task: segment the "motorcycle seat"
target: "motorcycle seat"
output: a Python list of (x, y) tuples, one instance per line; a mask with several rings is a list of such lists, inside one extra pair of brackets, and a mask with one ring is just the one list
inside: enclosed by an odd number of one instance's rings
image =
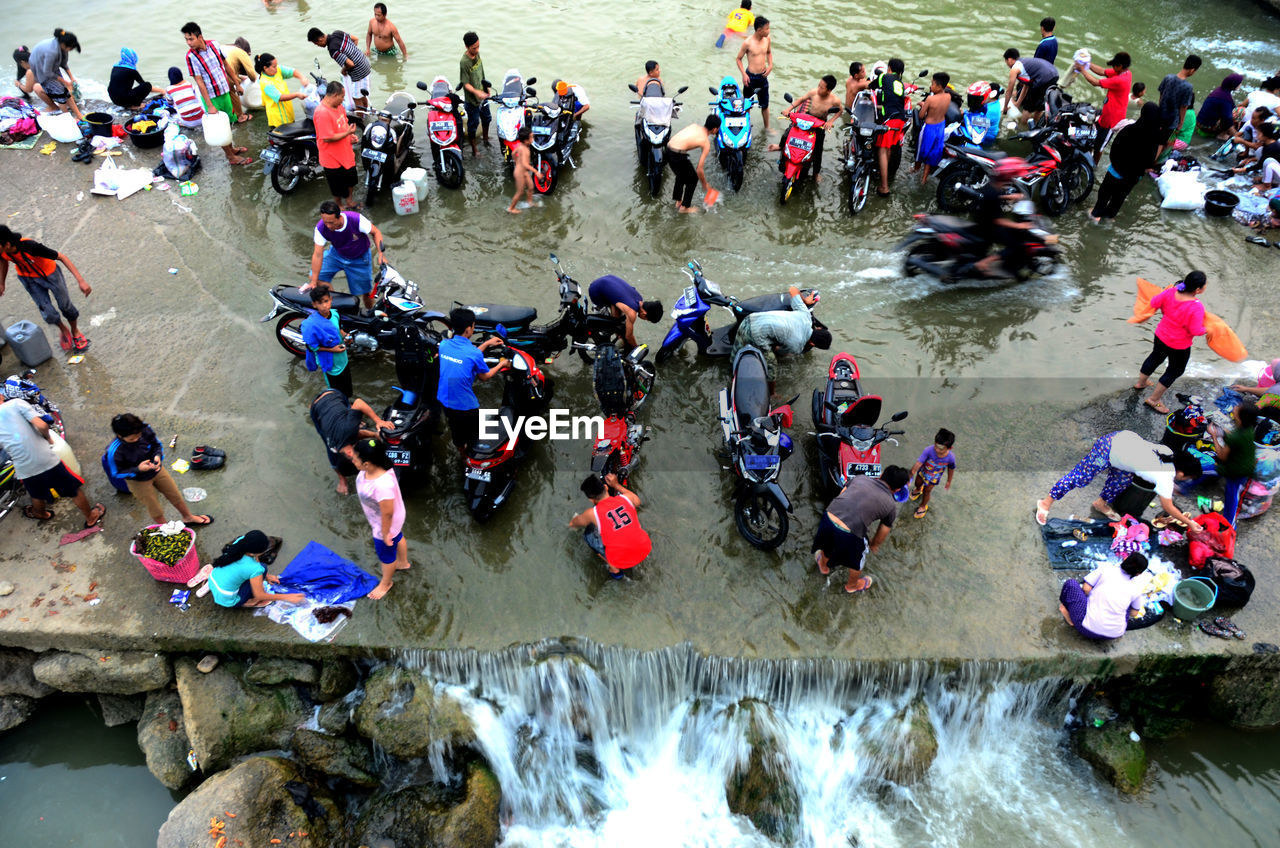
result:
[(958, 147), (960, 151), (994, 161), (998, 161), (1012, 155), (1004, 151), (993, 149), (985, 149), (980, 146), (965, 144)]
[(752, 298), (738, 301), (736, 309), (740, 314), (749, 314), (770, 311), (790, 311), (790, 303), (791, 299), (789, 294), (781, 293), (777, 294), (762, 295)]
[(845, 426), (852, 427), (856, 426), (873, 427), (879, 418), (882, 410), (883, 402), (881, 396), (865, 395), (854, 399), (852, 403), (841, 415), (840, 423)]
[[(310, 291), (302, 292), (298, 287), (288, 286), (279, 288), (277, 293), (281, 299), (287, 303), (300, 309), (310, 310), (312, 306)], [(353, 313), (359, 308), (359, 300), (356, 296), (341, 292), (333, 291), (332, 296), (332, 308), (337, 310), (341, 313)]]
[(750, 429), (756, 419), (767, 415), (769, 406), (769, 392), (766, 369), (763, 358), (759, 352), (753, 348), (744, 348), (738, 355), (733, 364), (733, 372), (731, 404), (737, 415), (736, 429)]
[[(499, 422), (499, 439), (495, 441), (477, 441), (470, 443), (469, 452), (474, 459), (490, 459), (501, 453), (506, 446), (507, 441), (505, 434), (508, 430)], [(499, 411), (499, 418), (509, 423), (511, 429), (515, 430), (516, 416), (514, 409), (509, 406), (502, 406)]]
[(476, 315), (476, 324), (478, 328), (492, 328), (498, 324), (502, 324), (509, 329), (516, 327), (526, 327), (537, 319), (537, 310), (532, 307), (480, 303), (467, 305)]
[(956, 216), (946, 215), (934, 215), (928, 217), (928, 223), (936, 229), (944, 229), (952, 231), (964, 231), (974, 229), (978, 226), (975, 223), (967, 219)]
[(295, 124), (280, 127), (270, 131), (269, 135), (282, 139), (287, 139), (302, 138), (315, 135), (314, 121), (310, 118), (306, 118), (301, 125)]

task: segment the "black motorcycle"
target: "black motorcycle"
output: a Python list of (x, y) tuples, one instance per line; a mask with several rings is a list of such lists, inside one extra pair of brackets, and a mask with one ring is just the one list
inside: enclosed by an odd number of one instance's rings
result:
[(372, 207), (379, 195), (389, 193), (398, 182), (413, 153), (415, 108), (420, 104), (407, 92), (400, 91), (391, 94), (382, 110), (365, 113), (370, 120), (362, 135), (360, 158), (365, 170), (365, 207)]
[(770, 410), (766, 367), (763, 355), (757, 348), (747, 345), (735, 356), (730, 385), (719, 392), (719, 414), (725, 446), (736, 481), (734, 512), (736, 526), (745, 539), (761, 550), (773, 550), (785, 541), (789, 527), (790, 501), (778, 482), (782, 462), (793, 450), (792, 440), (782, 429), (790, 426), (792, 417), (790, 404)]
[(848, 208), (850, 215), (856, 215), (864, 208), (870, 189), (871, 181), (878, 172), (875, 145), (876, 133), (885, 129), (885, 125), (877, 123), (876, 107), (873, 95), (868, 90), (857, 93), (849, 111), (850, 123), (844, 128), (841, 155), (844, 172), (849, 177)]
[[(292, 193), (304, 181), (324, 178), (324, 170), (319, 161), (314, 123), (311, 117), (306, 117), (302, 123), (286, 125), (269, 130), (267, 147), (263, 149), (261, 156), (264, 162), (270, 165), (270, 178), (273, 189), (283, 196)], [(320, 66), (317, 59), (314, 71), (310, 74), (318, 91), (324, 91), (328, 81), (319, 73)]]
[[(964, 279), (986, 280), (976, 265), (992, 251), (993, 245), (975, 223), (955, 216), (916, 214), (914, 227), (897, 249), (907, 249), (904, 271), (908, 277), (924, 273), (950, 285)], [(1021, 233), (1025, 241), (1023, 260), (1014, 267), (1002, 266), (1003, 273), (989, 278), (997, 282), (1024, 281), (1034, 276), (1047, 276), (1053, 273), (1061, 262), (1061, 252), (1057, 235), (1050, 230), (1046, 219), (1035, 214), (1034, 204), (1024, 199), (1014, 203), (1014, 215), (1033, 222), (1034, 227)]]
[[(532, 324), (537, 318), (537, 308), (486, 303), (460, 304), (476, 313), (476, 333), (496, 334), (499, 325), (505, 328), (507, 344), (512, 348), (530, 353), (538, 363), (549, 364), (573, 342), (589, 342), (596, 346), (615, 344), (624, 332), (624, 320), (612, 316), (608, 309), (589, 311), (589, 302), (585, 297), (578, 282), (562, 269), (558, 258), (553, 252), (549, 256), (558, 279), (560, 303), (558, 316), (551, 323), (540, 325)], [(584, 361), (591, 362), (591, 348), (577, 347), (577, 352)]]
[(380, 436), (402, 484), (419, 481), (426, 475), (432, 464), (431, 436), (437, 430), (441, 412), (437, 397), (439, 370), (438, 348), (443, 336), (440, 326), (433, 321), (415, 317), (396, 323), (395, 364), (398, 385), (392, 387), (399, 395), (386, 409), (382, 417), (393, 425), (391, 429), (380, 431)]
[(602, 479), (613, 472), (624, 485), (638, 463), (640, 446), (648, 439), (646, 428), (636, 422), (636, 412), (651, 393), (656, 374), (653, 365), (646, 361), (648, 349), (643, 343), (624, 355), (613, 345), (604, 345), (594, 350), (593, 384), (604, 418), (603, 431), (593, 444), (591, 471)]
[[(657, 79), (651, 79), (646, 83), (644, 92), (639, 92), (634, 84), (629, 84), (630, 91), (639, 94), (639, 99), (630, 102), (637, 110), (635, 133), (639, 163), (646, 173), (651, 194), (654, 198), (660, 194), (665, 164), (665, 147), (671, 136), (672, 123), (679, 114), (682, 104), (673, 98), (666, 97), (663, 87)], [(686, 85), (676, 92), (677, 97), (688, 89)]]
[[(372, 314), (362, 316), (358, 297), (335, 290), (332, 295), (332, 309), (338, 311), (343, 330), (351, 334), (347, 347), (348, 354), (372, 353), (380, 349), (394, 349), (398, 336), (397, 324), (401, 318), (408, 316), (418, 317), (443, 329), (447, 326), (447, 316), (435, 311), (422, 309), (417, 284), (407, 280), (389, 264), (381, 262), (374, 284), (377, 296)], [(263, 324), (281, 315), (275, 329), (276, 340), (287, 351), (297, 357), (305, 357), (306, 349), (300, 327), (312, 309), (310, 293), (293, 286), (277, 285), (268, 291), (275, 305), (259, 322)]]
[[(540, 194), (550, 194), (556, 188), (561, 169), (566, 166), (575, 167), (571, 155), (572, 149), (580, 134), (580, 122), (573, 117), (574, 111), (569, 107), (574, 101), (571, 95), (562, 98), (559, 94), (554, 94), (549, 102), (528, 101), (527, 106), (530, 130), (531, 160), (534, 190)], [(530, 89), (531, 95), (537, 95), (534, 90)]]

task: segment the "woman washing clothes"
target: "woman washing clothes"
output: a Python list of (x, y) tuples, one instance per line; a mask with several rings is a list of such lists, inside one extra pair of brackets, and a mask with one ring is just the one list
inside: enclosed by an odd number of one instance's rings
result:
[(1207, 334), (1204, 323), (1205, 308), (1198, 298), (1207, 284), (1205, 273), (1193, 270), (1174, 286), (1164, 290), (1151, 299), (1150, 307), (1161, 311), (1162, 317), (1154, 332), (1153, 350), (1141, 366), (1139, 379), (1132, 387), (1140, 392), (1151, 385), (1150, 378), (1156, 369), (1167, 360), (1168, 366), (1151, 394), (1143, 402), (1153, 410), (1165, 416), (1171, 411), (1162, 403), (1162, 397), (1188, 366), (1193, 338)]
[(273, 594), (266, 591), (263, 583), (279, 584), (279, 578), (267, 572), (267, 567), (261, 560), (279, 549), (279, 543), (258, 530), (252, 530), (227, 545), (222, 554), (210, 564), (204, 566), (187, 585), (195, 586), (207, 579), (207, 583), (197, 593), (198, 597), (210, 592), (218, 605), (229, 608), (265, 606), (276, 600), (295, 604), (305, 602), (306, 596), (301, 593), (285, 593)]
[(134, 50), (124, 46), (121, 50), (120, 59), (112, 69), (108, 86), (109, 99), (117, 106), (128, 109), (138, 109), (148, 98), (163, 95), (165, 90), (144, 80), (137, 69), (138, 56)]
[(34, 91), (36, 83), (34, 73), (31, 69), (29, 48), (23, 45), (13, 51), (13, 57), (16, 67), (15, 85), (24, 99), (29, 100), (31, 95)]
[(1064, 582), (1060, 595), (1059, 610), (1063, 617), (1080, 635), (1092, 640), (1109, 640), (1118, 638), (1125, 633), (1131, 620), (1142, 617), (1142, 596), (1147, 588), (1146, 581), (1138, 579), (1148, 568), (1148, 559), (1140, 553), (1132, 553), (1120, 563), (1105, 563), (1079, 581), (1073, 578)]
[(1196, 120), (1196, 131), (1203, 135), (1225, 140), (1235, 131), (1234, 114), (1236, 107), (1232, 93), (1237, 90), (1244, 80), (1241, 74), (1233, 73), (1226, 76), (1220, 85), (1211, 92), (1202, 104)]

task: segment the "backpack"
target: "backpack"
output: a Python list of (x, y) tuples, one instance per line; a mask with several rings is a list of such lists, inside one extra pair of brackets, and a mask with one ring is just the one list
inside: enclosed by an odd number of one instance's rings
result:
[(1243, 607), (1247, 604), (1256, 585), (1255, 577), (1245, 565), (1233, 559), (1214, 556), (1206, 561), (1206, 574), (1219, 589), (1216, 604), (1231, 607)]
[(113, 470), (113, 465), (109, 460), (109, 456), (113, 455), (120, 444), (119, 438), (115, 438), (108, 446), (101, 458), (101, 463), (106, 477), (117, 490), (124, 494), (129, 494), (129, 490), (125, 479), (116, 475)]

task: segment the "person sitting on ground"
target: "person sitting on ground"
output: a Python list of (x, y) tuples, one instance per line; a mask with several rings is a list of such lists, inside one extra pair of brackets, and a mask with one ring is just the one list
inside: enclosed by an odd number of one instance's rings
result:
[(800, 354), (813, 347), (823, 350), (830, 349), (832, 334), (813, 317), (811, 309), (817, 298), (811, 294), (802, 294), (797, 287), (791, 285), (789, 289), (791, 310), (776, 310), (750, 314), (742, 321), (735, 335), (730, 361), (734, 361), (742, 348), (750, 345), (760, 350), (765, 360), (769, 393), (773, 395), (777, 374), (777, 353)]
[(1259, 156), (1261, 149), (1265, 142), (1262, 135), (1261, 128), (1269, 119), (1270, 111), (1264, 107), (1259, 107), (1248, 113), (1248, 122), (1230, 139), (1232, 143), (1242, 146), (1244, 150), (1238, 162), (1238, 167), (1233, 168), (1232, 172), (1236, 174), (1244, 173), (1257, 168), (1260, 162)]
[(605, 563), (609, 573), (615, 579), (621, 578), (623, 572), (641, 564), (651, 551), (652, 545), (649, 535), (643, 530), (636, 512), (641, 505), (640, 497), (620, 483), (616, 474), (606, 474), (604, 481), (594, 474), (587, 477), (581, 484), (581, 491), (593, 503), (592, 507), (574, 516), (568, 525), (570, 529), (584, 529), (584, 541)]
[(1237, 73), (1233, 73), (1226, 76), (1219, 87), (1215, 88), (1204, 101), (1197, 116), (1196, 129), (1200, 134), (1224, 140), (1230, 136), (1234, 128), (1234, 115), (1236, 108), (1233, 95), (1243, 81), (1243, 76)]
[(274, 547), (270, 538), (260, 530), (252, 530), (228, 544), (218, 558), (201, 569), (188, 585), (195, 585), (207, 579), (205, 584), (197, 593), (197, 597), (210, 592), (216, 604), (228, 608), (244, 607), (249, 608), (264, 607), (277, 600), (294, 604), (304, 603), (307, 597), (302, 593), (268, 593), (263, 583), (279, 584), (279, 578), (269, 573), (260, 559), (272, 551)]
[(1232, 390), (1258, 398), (1256, 402), (1259, 407), (1280, 407), (1280, 359), (1274, 359), (1259, 377), (1257, 386), (1248, 386), (1241, 384), (1234, 384), (1230, 386)]
[(1245, 105), (1246, 113), (1251, 113), (1255, 110), (1261, 108), (1267, 110), (1266, 118), (1276, 117), (1280, 119), (1280, 76), (1272, 76), (1261, 83), (1258, 89), (1250, 93), (1246, 99)]
[(69, 69), (68, 59), (71, 49), (81, 53), (80, 44), (74, 34), (59, 28), (54, 30), (53, 37), (37, 43), (30, 51), (28, 60), (35, 82), (34, 91), (53, 113), (70, 111), (79, 121), (85, 120), (75, 98), (76, 79)]
[(366, 57), (372, 57), (372, 53), (375, 49), (380, 55), (394, 56), (398, 47), (402, 58), (407, 59), (409, 53), (398, 28), (387, 17), (387, 7), (383, 2), (374, 3), (373, 16), (370, 20), (366, 35)]
[(1071, 490), (1088, 486), (1101, 471), (1106, 470), (1107, 476), (1100, 496), (1092, 503), (1092, 507), (1112, 521), (1120, 520), (1121, 516), (1110, 505), (1137, 476), (1151, 485), (1164, 511), (1193, 532), (1198, 532), (1202, 529), (1191, 517), (1177, 508), (1172, 499), (1176, 482), (1197, 479), (1203, 473), (1199, 461), (1189, 454), (1147, 441), (1132, 431), (1124, 430), (1108, 433), (1098, 438), (1087, 455), (1069, 472), (1055, 483), (1046, 497), (1036, 502), (1036, 522), (1042, 526), (1047, 522), (1049, 510)]
[(623, 335), (630, 348), (638, 346), (633, 329), (638, 317), (656, 324), (662, 320), (664, 309), (662, 302), (658, 300), (645, 301), (636, 288), (621, 278), (614, 275), (605, 275), (593, 281), (588, 288), (588, 296), (592, 304), (598, 308), (609, 309), (613, 317), (625, 319)]
[(164, 94), (164, 89), (144, 80), (137, 69), (138, 54), (127, 46), (121, 49), (120, 59), (112, 69), (108, 86), (108, 96), (112, 103), (125, 109), (136, 109), (142, 106), (147, 99)]
[(162, 495), (177, 509), (184, 524), (195, 528), (214, 523), (214, 518), (206, 514), (197, 515), (192, 513), (164, 463), (163, 448), (152, 427), (131, 413), (120, 413), (111, 420), (111, 428), (116, 438), (108, 446), (105, 456), (111, 476), (124, 480), (131, 494), (144, 504), (152, 524), (165, 524), (164, 510), (157, 495)]
[(184, 79), (181, 69), (177, 67), (170, 67), (168, 73), (169, 86), (164, 93), (172, 104), (177, 114), (177, 122), (181, 127), (189, 129), (200, 128), (205, 111), (199, 93), (192, 82)]
[(30, 49), (24, 45), (13, 50), (13, 56), (16, 66), (15, 86), (21, 94), (24, 100), (29, 100), (37, 85), (30, 63)]
[(1125, 633), (1129, 619), (1140, 619), (1143, 614), (1142, 596), (1148, 587), (1146, 581), (1137, 579), (1148, 569), (1148, 559), (1140, 553), (1132, 553), (1119, 563), (1105, 563), (1090, 573), (1081, 581), (1072, 578), (1065, 581), (1061, 589), (1059, 610), (1063, 617), (1080, 635), (1093, 640), (1109, 640), (1118, 638)]
[(1268, 119), (1258, 129), (1262, 143), (1258, 152), (1259, 168), (1260, 174), (1253, 186), (1254, 190), (1260, 192), (1268, 191), (1280, 185), (1280, 120)]

